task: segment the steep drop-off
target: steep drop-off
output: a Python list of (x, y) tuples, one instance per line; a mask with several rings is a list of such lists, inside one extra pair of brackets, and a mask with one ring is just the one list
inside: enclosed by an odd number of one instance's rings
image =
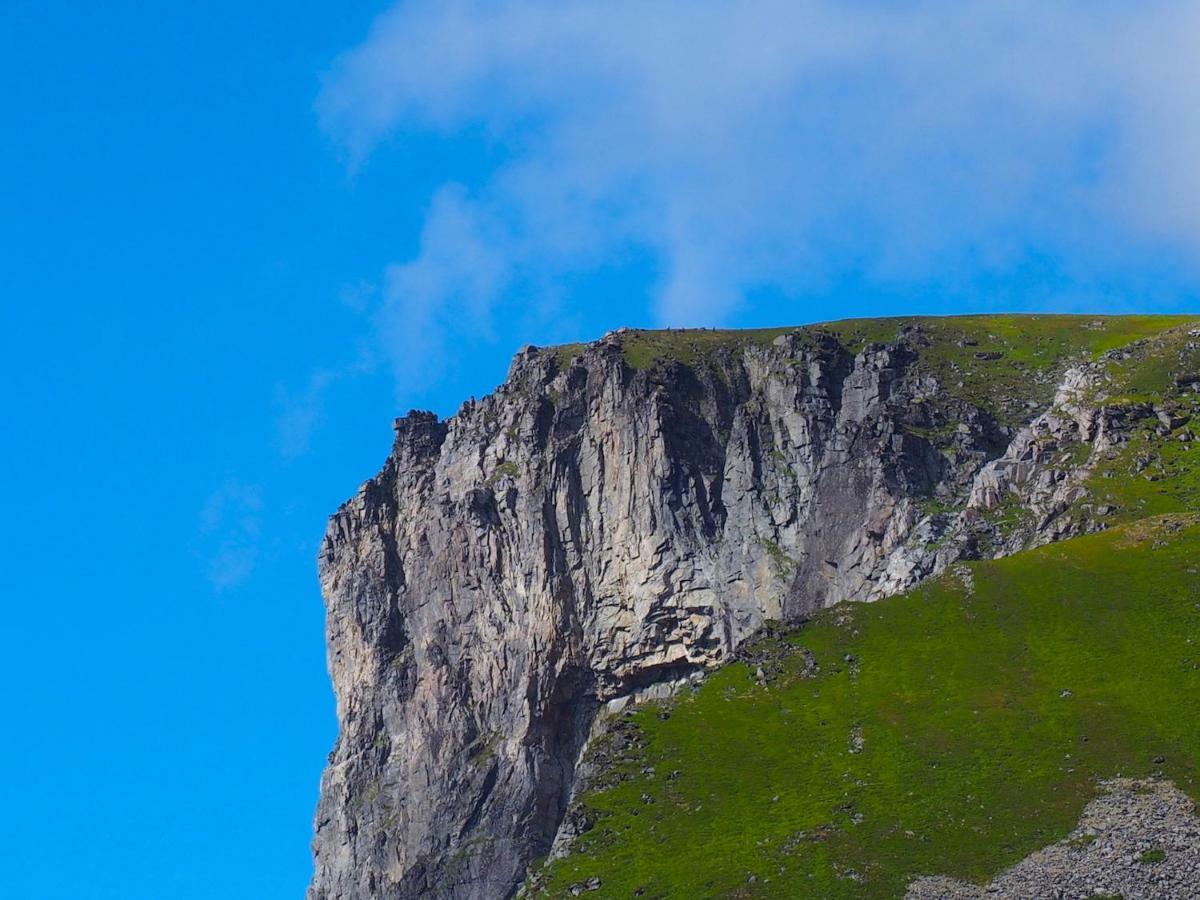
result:
[(1187, 319), (1008, 317), (869, 321), (760, 332), (617, 332), (591, 345), (521, 351), (501, 388), (444, 422), (416, 411), (396, 422), (396, 442), (383, 470), (333, 516), (320, 555), (331, 668), (341, 730), (323, 779), (316, 824), (313, 900), (408, 897), (504, 898), (518, 890), (532, 861), (550, 852), (576, 788), (579, 760), (602, 712), (634, 699), (665, 696), (730, 659), (738, 645), (772, 619), (793, 623), (834, 602), (872, 600), (897, 593), (965, 558), (990, 558), (1103, 527), (1117, 507), (1089, 501), (1086, 483), (1142, 421), (1172, 419), (1172, 410), (1133, 397), (1113, 403), (1113, 370), (1133, 369), (1122, 385), (1134, 392), (1144, 372), (1179, 380), (1195, 348)]

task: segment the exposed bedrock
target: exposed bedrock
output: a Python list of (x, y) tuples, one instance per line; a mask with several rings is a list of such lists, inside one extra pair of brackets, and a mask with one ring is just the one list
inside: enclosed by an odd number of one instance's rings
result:
[[(332, 672), (341, 731), (324, 776), (316, 823), (316, 871), (309, 898), (504, 898), (516, 891), (531, 860), (548, 853), (570, 798), (579, 756), (600, 708), (623, 697), (663, 691), (721, 662), (767, 619), (799, 620), (815, 607), (895, 593), (964, 556), (1002, 553), (1084, 527), (1060, 515), (1077, 498), (1086, 460), (1063, 468), (1059, 446), (1113, 439), (1103, 415), (1082, 402), (1088, 370), (1065, 372), (1054, 404), (1030, 411), (1025, 428), (1008, 430), (968, 401), (951, 398), (919, 364), (921, 341), (907, 338), (850, 352), (831, 335), (811, 330), (724, 351), (693, 367), (670, 361), (635, 370), (625, 360), (618, 334), (574, 355), (526, 348), (499, 389), (446, 421), (416, 411), (397, 421), (395, 445), (382, 470), (333, 516), (319, 556)], [(1015, 495), (1032, 514), (1027, 531), (1001, 538), (991, 534), (988, 513)]]

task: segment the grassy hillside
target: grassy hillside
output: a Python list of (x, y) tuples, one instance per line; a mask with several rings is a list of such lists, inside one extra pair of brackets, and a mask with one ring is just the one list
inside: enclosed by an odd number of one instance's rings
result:
[(570, 886), (599, 876), (602, 886), (588, 897), (900, 897), (914, 875), (943, 873), (980, 881), (1069, 831), (1102, 777), (1162, 774), (1196, 797), (1200, 736), (1200, 518), (1167, 515), (994, 562), (976, 563), (903, 596), (875, 604), (833, 608), (791, 635), (768, 638), (751, 650), (754, 662), (726, 666), (693, 692), (666, 705), (645, 707), (625, 717), (608, 742), (629, 744), (584, 803), (595, 823), (571, 856), (548, 867), (537, 881), (548, 896), (568, 896)]

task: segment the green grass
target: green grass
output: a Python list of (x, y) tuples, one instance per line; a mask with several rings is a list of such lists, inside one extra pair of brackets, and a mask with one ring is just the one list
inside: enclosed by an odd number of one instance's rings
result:
[(1096, 359), (1106, 352), (1200, 321), (1196, 316), (1134, 316), (996, 315), (992, 316), (924, 317), (842, 321), (823, 326), (851, 349), (896, 339), (903, 329), (919, 328), (917, 368), (936, 376), (945, 395), (991, 410), (1004, 423), (1011, 424), (1021, 419), (1024, 400), (1043, 404), (1051, 399), (1058, 373), (1070, 362)]
[(631, 330), (622, 335), (622, 347), (626, 363), (633, 369), (644, 369), (661, 360), (671, 359), (692, 367), (712, 363), (722, 351), (730, 351), (752, 344), (767, 345), (777, 337), (795, 330), (789, 327), (780, 328), (736, 330), (696, 329), (651, 330)]
[(1114, 361), (1108, 368), (1117, 384), (1120, 398), (1130, 402), (1153, 400), (1169, 391), (1177, 374), (1200, 374), (1200, 341), (1190, 333), (1196, 329), (1194, 321), (1181, 323), (1158, 338), (1131, 349), (1126, 359)]
[(553, 350), (557, 364), (560, 369), (564, 369), (570, 366), (573, 360), (585, 349), (587, 345), (582, 343), (573, 343), (555, 346)]
[(787, 575), (793, 571), (796, 565), (796, 561), (789, 556), (776, 542), (764, 539), (760, 542), (771, 558), (778, 574), (782, 577)]
[(1156, 419), (1150, 419), (1145, 427), (1136, 432), (1127, 446), (1113, 458), (1098, 464), (1089, 480), (1089, 502), (1117, 507), (1116, 521), (1129, 521), (1144, 517), (1200, 509), (1200, 441), (1184, 442), (1158, 439), (1151, 428), (1158, 423)]
[(517, 478), (520, 474), (520, 469), (515, 462), (509, 461), (501, 461), (495, 468), (488, 478), (487, 483), (491, 485), (503, 478)]
[[(919, 874), (943, 874), (980, 881), (1071, 831), (1101, 778), (1162, 774), (1196, 797), (1200, 740), (1200, 528), (1194, 515), (1145, 520), (993, 562), (971, 564), (974, 591), (948, 576), (881, 603), (829, 609), (783, 641), (811, 652), (820, 669), (806, 677), (802, 652), (786, 656), (782, 673), (760, 686), (748, 666), (736, 663), (715, 672), (700, 689), (675, 699), (665, 720), (652, 705), (630, 715), (641, 746), (606, 774), (610, 787), (584, 795), (595, 824), (567, 858), (549, 864), (536, 881), (548, 896), (569, 896), (568, 886), (598, 875), (603, 886), (588, 897), (733, 897), (894, 898)], [(849, 752), (854, 733), (862, 734), (862, 752)]]
[[(991, 315), (987, 316), (913, 317), (850, 319), (805, 326), (738, 330), (700, 329), (644, 330), (630, 329), (620, 336), (627, 364), (638, 370), (668, 358), (689, 365), (701, 364), (720, 351), (770, 343), (778, 336), (792, 332), (813, 333), (821, 331), (833, 334), (850, 350), (856, 352), (868, 344), (895, 341), (905, 329), (920, 328), (931, 341), (928, 357), (972, 368), (978, 354), (1002, 353), (1000, 360), (982, 360), (1036, 368), (1059, 361), (1066, 356), (1083, 355), (1095, 358), (1105, 352), (1177, 327), (1200, 322), (1200, 316)], [(576, 344), (555, 348), (569, 360), (580, 351), (583, 345)]]
[(1090, 833), (1086, 833), (1068, 841), (1067, 845), (1073, 849), (1078, 850), (1084, 850), (1096, 841), (1097, 835)]
[[(1097, 462), (1088, 481), (1088, 496), (1083, 502), (1116, 509), (1110, 521), (1132, 521), (1151, 516), (1200, 510), (1200, 395), (1176, 385), (1178, 376), (1200, 373), (1200, 341), (1191, 336), (1188, 328), (1178, 328), (1131, 349), (1128, 359), (1115, 360), (1106, 367), (1105, 402), (1110, 409), (1123, 410), (1129, 426), (1129, 441)], [(1164, 424), (1153, 412), (1161, 410), (1168, 414), (1169, 424)]]

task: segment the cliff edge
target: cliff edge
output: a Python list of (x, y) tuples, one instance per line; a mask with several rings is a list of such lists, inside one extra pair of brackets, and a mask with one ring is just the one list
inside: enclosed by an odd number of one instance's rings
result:
[(316, 867), (309, 900), (406, 897), (505, 898), (516, 893), (531, 862), (550, 853), (576, 787), (578, 762), (604, 708), (668, 693), (730, 659), (743, 640), (774, 620), (793, 623), (834, 602), (873, 600), (899, 592), (965, 558), (989, 558), (1104, 527), (1105, 510), (1086, 504), (1086, 475), (1135, 419), (1162, 411), (1106, 404), (1104, 372), (1167, 335), (1184, 335), (1191, 319), (1039, 316), (877, 320), (752, 332), (617, 332), (589, 345), (521, 350), (499, 390), (445, 420), (417, 411), (395, 421), (396, 441), (383, 469), (333, 515), (318, 557), (340, 734), (322, 780), (314, 843)]

